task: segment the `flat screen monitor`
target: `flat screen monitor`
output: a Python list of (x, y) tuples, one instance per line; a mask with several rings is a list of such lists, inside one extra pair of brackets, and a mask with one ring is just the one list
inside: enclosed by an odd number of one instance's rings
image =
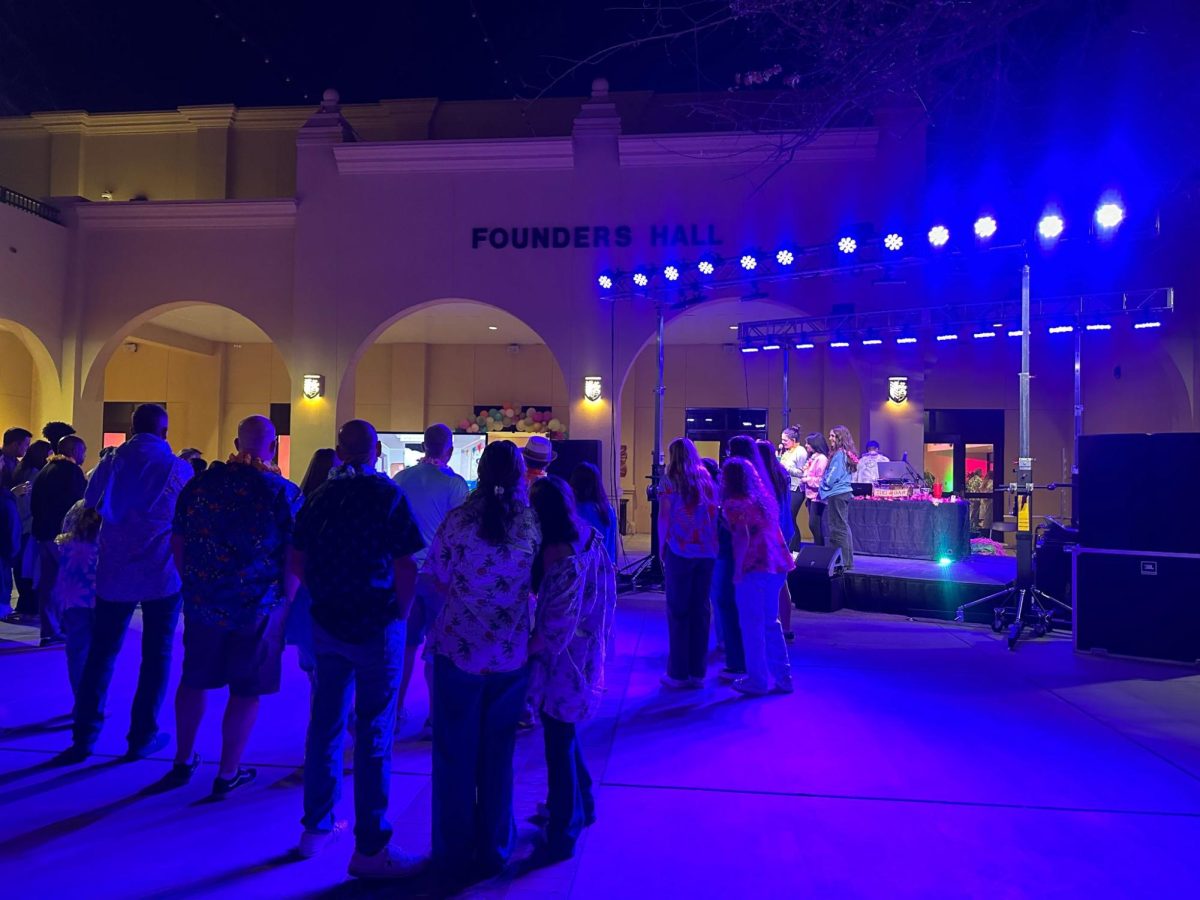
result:
[[(379, 470), (392, 477), (407, 467), (417, 464), (424, 454), (422, 449), (423, 433), (381, 432), (379, 438), (382, 445), (382, 453), (378, 465)], [(466, 479), (471, 490), (476, 486), (478, 462), (487, 444), (488, 436), (484, 434), (454, 434), (453, 439), (454, 450), (449, 465), (452, 470)]]

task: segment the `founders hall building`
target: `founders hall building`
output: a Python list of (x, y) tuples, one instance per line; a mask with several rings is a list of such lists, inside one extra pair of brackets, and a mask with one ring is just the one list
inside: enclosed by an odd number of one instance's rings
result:
[[(432, 420), (467, 426), (494, 409), (535, 410), (571, 439), (600, 440), (610, 485), (616, 478), (636, 527), (647, 526), (644, 487), (654, 443), (656, 299), (665, 301), (664, 433), (667, 440), (715, 419), (777, 438), (783, 421), (783, 352), (745, 353), (746, 323), (872, 310), (932, 308), (946, 303), (945, 287), (916, 268), (900, 273), (879, 269), (744, 284), (685, 297), (657, 278), (643, 296), (606, 297), (598, 273), (741, 257), (744, 253), (835, 244), (840, 234), (880, 235), (903, 222), (910, 246), (929, 228), (924, 122), (912, 110), (883, 110), (856, 127), (834, 128), (795, 146), (766, 135), (709, 130), (690, 97), (611, 92), (597, 80), (590, 98), (518, 103), (409, 100), (343, 106), (331, 90), (318, 108), (193, 107), (127, 114), (39, 113), (0, 121), (0, 425), (38, 428), (48, 419), (70, 420), (93, 448), (121, 438), (131, 404), (163, 401), (171, 414), (171, 443), (217, 458), (230, 451), (237, 421), (250, 413), (270, 413), (286, 434), (291, 476), (298, 479), (312, 450), (332, 444), (338, 422), (361, 415), (384, 431), (417, 432)], [(931, 472), (986, 444), (998, 470), (1016, 453), (1017, 341), (974, 341), (967, 327), (957, 340), (868, 347), (789, 347), (788, 419), (810, 432), (841, 424)], [(1153, 258), (1115, 276), (1110, 289), (1173, 287), (1176, 310), (1158, 329), (1115, 329), (1087, 344), (1083, 390), (1087, 431), (1163, 431), (1196, 429), (1198, 377), (1192, 271), (1157, 269)], [(1070, 466), (1074, 404), (1071, 348), (1039, 333), (1034, 349), (1033, 450), (1046, 481)], [(1011, 295), (1015, 282), (997, 278), (953, 287), (982, 299)], [(986, 198), (964, 197), (944, 214), (972, 219)], [(906, 397), (897, 403), (887, 385), (904, 378)]]

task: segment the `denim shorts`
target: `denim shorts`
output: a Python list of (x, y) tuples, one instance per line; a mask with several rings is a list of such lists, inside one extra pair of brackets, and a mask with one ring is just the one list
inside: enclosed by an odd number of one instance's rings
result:
[(217, 689), (229, 685), (231, 694), (241, 697), (254, 697), (278, 692), (280, 688), (284, 635), (287, 607), (284, 603), (258, 618), (253, 624), (238, 629), (229, 629), (206, 622), (198, 615), (185, 611), (183, 640), (184, 656), (181, 680), (186, 687), (199, 690)]
[(430, 628), (440, 612), (442, 604), (442, 597), (432, 576), (419, 574), (417, 578), (414, 598), (407, 623), (406, 642), (409, 647), (420, 646), (424, 641)]

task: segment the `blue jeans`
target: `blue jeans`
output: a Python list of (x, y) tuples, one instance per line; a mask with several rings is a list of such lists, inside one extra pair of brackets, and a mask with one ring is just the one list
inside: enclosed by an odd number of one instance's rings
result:
[(741, 582), (736, 585), (736, 598), (744, 648), (747, 677), (751, 686), (759, 691), (769, 688), (769, 677), (774, 678), (777, 683), (790, 677), (790, 665), (786, 645), (778, 615), (779, 609), (778, 596), (787, 576), (783, 574), (753, 572), (744, 574)]
[(668, 547), (664, 547), (662, 553), (666, 599), (669, 643), (667, 673), (670, 678), (681, 680), (692, 678), (701, 679), (705, 676), (708, 650), (708, 639), (711, 613), (709, 597), (715, 560), (711, 558), (690, 558), (677, 555)]
[(393, 831), (387, 819), (391, 756), (406, 629), (404, 621), (394, 621), (375, 637), (359, 645), (340, 641), (313, 622), (313, 635), (316, 664), (316, 677), (304, 764), (304, 829), (314, 833), (333, 831), (335, 806), (340, 796), (343, 777), (343, 743), (352, 697), (357, 721), (354, 755), (354, 793), (356, 849), (371, 856), (389, 845)]
[(490, 874), (506, 865), (515, 845), (516, 829), (513, 813), (513, 761), (517, 723), (524, 709), (529, 682), (529, 666), (510, 672), (477, 675), (461, 671), (447, 656), (435, 655), (432, 695), (433, 740), (432, 773), (432, 848), (434, 865), (440, 874), (453, 878), (471, 874)]
[(547, 846), (551, 853), (562, 856), (573, 856), (575, 844), (584, 827), (594, 820), (595, 806), (592, 790), (593, 782), (582, 755), (575, 724), (562, 722), (543, 712), (541, 718), (543, 726), (548, 784), (547, 804), (549, 816), (547, 827)]
[(69, 680), (73, 695), (77, 695), (91, 644), (95, 617), (94, 609), (85, 607), (73, 607), (62, 611), (61, 623), (66, 639), (65, 647)]
[(714, 567), (711, 592), (713, 607), (720, 623), (720, 634), (725, 646), (725, 667), (735, 672), (745, 672), (745, 656), (733, 581), (733, 561), (719, 556)]
[(112, 602), (96, 598), (92, 642), (81, 673), (75, 705), (73, 736), (75, 745), (90, 750), (94, 745), (101, 731), (106, 698), (117, 658), (135, 609), (141, 605), (143, 622), (141, 665), (132, 709), (131, 724), (127, 738), (131, 750), (136, 750), (158, 735), (157, 717), (164, 698), (169, 677), (174, 636), (180, 615), (181, 599), (179, 594), (166, 598), (136, 602)]

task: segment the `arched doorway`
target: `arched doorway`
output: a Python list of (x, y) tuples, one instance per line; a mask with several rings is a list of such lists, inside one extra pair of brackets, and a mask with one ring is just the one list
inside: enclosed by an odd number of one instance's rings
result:
[(189, 447), (200, 450), (206, 460), (221, 459), (232, 450), (238, 421), (251, 414), (269, 415), (280, 434), (280, 466), (286, 476), (290, 473), (290, 416), (291, 376), (281, 354), (263, 329), (247, 317), (227, 307), (213, 303), (189, 302), (169, 304), (146, 312), (109, 339), (96, 356), (84, 385), (84, 400), (100, 403), (100, 428), (103, 446), (122, 442), (132, 408), (142, 402), (164, 403), (171, 418), (169, 439), (176, 452)]
[[(384, 436), (385, 450), (390, 444), (388, 467), (404, 465), (404, 447), (416, 443), (415, 438), (429, 423), (444, 422), (457, 432), (478, 434), (492, 429), (519, 443), (538, 430), (555, 438), (568, 436), (570, 427), (569, 398), (561, 366), (540, 335), (522, 320), (493, 305), (465, 299), (444, 299), (415, 307), (381, 324), (361, 347), (347, 371), (338, 400), (339, 409), (372, 422)], [(462, 472), (470, 480), (474, 472)]]
[(30, 329), (14, 321), (0, 318), (0, 430), (10, 427), (24, 427), (36, 434), (45, 422), (63, 415), (61, 407), (61, 382), (58, 369), (44, 344)]
[[(665, 325), (664, 407), (663, 450), (674, 437), (688, 433), (687, 410), (697, 408), (766, 409), (766, 423), (771, 439), (782, 423), (782, 355), (777, 352), (741, 354), (736, 341), (739, 323), (796, 317), (805, 313), (779, 301), (730, 299), (710, 300), (672, 316)], [(640, 534), (649, 529), (650, 507), (645, 495), (653, 453), (655, 391), (657, 382), (655, 340), (648, 341), (625, 374), (621, 396), (621, 424), (620, 479), (623, 498), (628, 501), (629, 525)], [(822, 413), (822, 366), (817, 355), (791, 354), (791, 421), (818, 421)], [(701, 444), (701, 453), (714, 450)]]

